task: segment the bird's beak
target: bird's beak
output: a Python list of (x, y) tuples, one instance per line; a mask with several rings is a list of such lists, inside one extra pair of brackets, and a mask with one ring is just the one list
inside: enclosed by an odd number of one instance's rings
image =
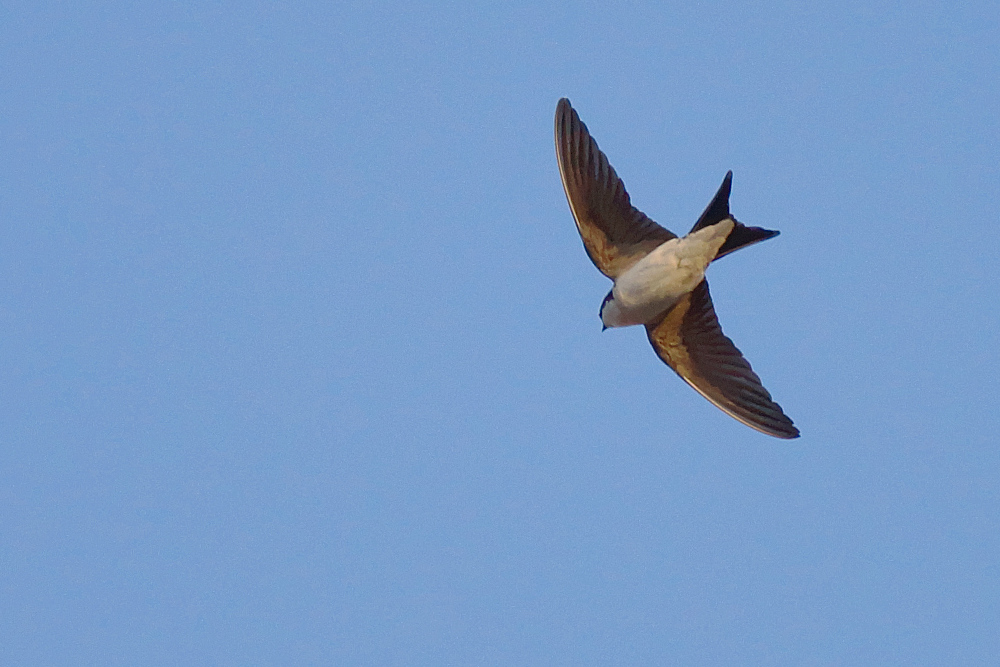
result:
[(607, 325), (603, 325), (602, 323), (602, 332), (606, 331), (609, 327)]

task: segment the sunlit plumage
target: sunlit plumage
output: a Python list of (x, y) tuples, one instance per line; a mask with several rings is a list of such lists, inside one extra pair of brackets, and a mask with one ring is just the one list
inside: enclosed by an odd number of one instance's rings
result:
[(656, 354), (700, 394), (734, 418), (763, 433), (781, 438), (798, 438), (799, 431), (765, 389), (745, 358), (720, 328), (704, 276), (708, 264), (732, 251), (778, 235), (777, 231), (745, 226), (730, 215), (728, 202), (733, 172), (728, 173), (717, 193), (688, 235), (680, 239), (632, 206), (626, 188), (566, 98), (558, 102), (555, 119), (555, 143), (560, 172), (569, 205), (588, 255), (600, 271), (615, 282), (600, 309), (605, 328), (643, 324)]

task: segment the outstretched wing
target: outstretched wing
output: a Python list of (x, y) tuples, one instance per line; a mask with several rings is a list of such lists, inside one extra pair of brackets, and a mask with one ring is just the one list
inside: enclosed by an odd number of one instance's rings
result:
[(564, 190), (588, 255), (600, 271), (613, 280), (660, 244), (676, 236), (656, 223), (631, 205), (629, 196), (622, 182), (566, 98), (559, 100), (555, 117), (555, 140), (557, 157)]
[(718, 322), (706, 281), (702, 281), (694, 290), (679, 301), (659, 323), (646, 325), (649, 339), (658, 356), (689, 384), (712, 403), (736, 419), (763, 433), (781, 438), (794, 438), (799, 436), (799, 431), (773, 400), (749, 364), (729, 338), (724, 335)]

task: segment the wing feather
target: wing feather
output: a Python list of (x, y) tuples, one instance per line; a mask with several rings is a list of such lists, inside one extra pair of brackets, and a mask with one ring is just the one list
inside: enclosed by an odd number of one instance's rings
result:
[(649, 339), (658, 356), (690, 385), (707, 399), (734, 418), (765, 434), (788, 439), (798, 437), (799, 431), (773, 400), (750, 365), (730, 339), (723, 334), (714, 309), (706, 281), (702, 281), (693, 291), (681, 299), (658, 323), (646, 325)]
[(613, 280), (660, 244), (677, 236), (659, 225), (633, 206), (624, 185), (568, 100), (564, 98), (558, 102), (555, 119), (555, 143), (561, 178), (569, 204), (588, 255), (600, 271)]

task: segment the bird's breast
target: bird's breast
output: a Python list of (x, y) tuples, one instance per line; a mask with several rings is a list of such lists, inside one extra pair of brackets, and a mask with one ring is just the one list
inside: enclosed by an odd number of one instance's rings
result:
[(613, 295), (626, 319), (637, 324), (650, 322), (675, 304), (681, 297), (694, 289), (703, 279), (706, 268), (734, 226), (730, 219), (684, 237), (672, 239), (660, 245), (617, 278), (613, 290)]

